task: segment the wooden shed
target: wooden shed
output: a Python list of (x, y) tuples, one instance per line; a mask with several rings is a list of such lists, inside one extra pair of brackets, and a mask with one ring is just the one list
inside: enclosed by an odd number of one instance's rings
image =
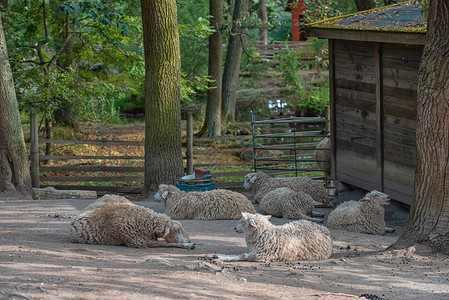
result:
[(333, 177), (342, 182), (367, 190), (376, 189), (390, 194), (393, 199), (410, 205), (413, 195), (416, 144), (417, 98), (418, 71), (425, 42), (426, 21), (421, 12), (421, 4), (408, 3), (385, 7), (348, 16), (325, 20), (308, 26), (308, 34), (315, 37), (329, 39), (331, 127), (333, 156), (332, 161), (332, 169)]

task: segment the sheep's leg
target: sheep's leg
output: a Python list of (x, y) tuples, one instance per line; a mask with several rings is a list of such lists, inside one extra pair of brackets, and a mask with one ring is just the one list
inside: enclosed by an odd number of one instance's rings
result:
[(315, 207), (319, 207), (323, 206), (323, 203), (315, 201), (316, 200), (313, 200), (313, 204)]
[(146, 246), (150, 248), (165, 247), (185, 248), (186, 249), (193, 249), (195, 248), (195, 244), (193, 243), (168, 243), (164, 240), (154, 240), (146, 242)]
[(256, 261), (255, 256), (249, 253), (243, 253), (239, 255), (224, 255), (218, 254), (220, 255), (214, 255), (213, 258), (218, 259), (225, 262), (238, 261)]
[(312, 216), (317, 217), (323, 217), (326, 215), (317, 211), (312, 211)]

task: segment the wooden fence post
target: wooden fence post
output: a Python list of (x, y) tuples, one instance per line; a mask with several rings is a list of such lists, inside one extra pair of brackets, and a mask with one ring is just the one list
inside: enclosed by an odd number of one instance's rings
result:
[(186, 158), (187, 162), (186, 171), (187, 174), (191, 174), (194, 172), (193, 167), (193, 117), (191, 112), (188, 112), (187, 117), (187, 127), (186, 154)]
[(31, 113), (30, 118), (30, 139), (31, 161), (31, 171), (32, 187), (36, 188), (40, 188), (39, 171), (39, 166), (40, 164), (39, 159), (38, 136), (38, 119), (37, 114)]

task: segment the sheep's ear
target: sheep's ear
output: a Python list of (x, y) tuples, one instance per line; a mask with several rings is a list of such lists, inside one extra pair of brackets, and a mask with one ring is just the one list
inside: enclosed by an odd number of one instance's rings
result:
[(256, 227), (256, 224), (253, 219), (248, 219), (248, 224), (252, 227)]
[(166, 237), (170, 232), (171, 228), (170, 227), (166, 227), (165, 229), (165, 233), (164, 233), (163, 237)]
[(363, 198), (358, 201), (359, 202), (368, 202), (371, 200), (367, 198)]
[(245, 212), (241, 212), (241, 214), (243, 218), (247, 218), (247, 215), (249, 215)]
[(271, 218), (271, 215), (262, 215), (264, 218), (269, 219)]
[(255, 176), (253, 176), (250, 180), (251, 183), (254, 183), (256, 181), (257, 177)]
[(162, 198), (165, 199), (168, 195), (168, 191), (164, 191), (162, 194)]

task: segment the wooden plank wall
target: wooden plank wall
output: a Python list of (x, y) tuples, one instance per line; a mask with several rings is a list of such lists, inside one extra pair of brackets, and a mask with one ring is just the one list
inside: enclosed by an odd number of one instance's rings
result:
[(382, 44), (383, 49), (384, 105), (384, 178), (385, 192), (390, 194), (394, 198), (400, 198), (405, 203), (410, 204), (413, 196), (413, 192), (416, 145), (417, 92), (418, 70), (423, 50), (423, 46), (412, 46), (396, 44)]
[[(378, 124), (376, 120), (376, 49), (376, 44), (372, 43), (351, 41), (335, 40), (334, 44), (335, 86), (336, 165), (336, 179), (367, 190), (384, 188), (385, 192), (390, 194), (392, 198), (410, 205), (413, 194), (413, 185), (415, 161), (415, 142), (417, 85), (418, 71), (423, 47), (397, 44), (380, 44), (381, 52), (381, 60), (380, 65), (383, 84), (382, 89), (377, 89), (383, 92), (381, 99), (383, 103), (383, 115), (381, 119), (383, 123), (383, 164), (377, 164), (376, 140)], [(383, 172), (379, 172), (379, 166), (383, 167)], [(383, 173), (383, 183), (379, 175)]]
[(336, 40), (334, 45), (335, 73), (335, 98), (336, 154), (336, 179), (367, 190), (380, 189), (377, 173), (376, 162), (376, 87), (375, 60), (374, 43), (365, 43)]

